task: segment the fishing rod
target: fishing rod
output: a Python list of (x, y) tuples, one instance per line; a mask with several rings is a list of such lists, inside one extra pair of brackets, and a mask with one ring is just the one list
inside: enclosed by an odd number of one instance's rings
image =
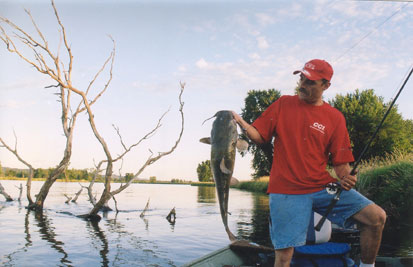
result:
[[(397, 94), (393, 100), (387, 111), (381, 121), (376, 130), (362, 151), (357, 160), (354, 164), (352, 169), (350, 173), (350, 175), (354, 175), (357, 173), (356, 169), (360, 163), (363, 156), (370, 146), (383, 124), (385, 120), (400, 94), (410, 77), (413, 72), (413, 66), (405, 79), (402, 85)], [(344, 189), (340, 186), (339, 186), (336, 193), (334, 197), (327, 208), (326, 212), (314, 228), (316, 231), (320, 231), (320, 230), (328, 216), (338, 201), (339, 201), (341, 193)]]

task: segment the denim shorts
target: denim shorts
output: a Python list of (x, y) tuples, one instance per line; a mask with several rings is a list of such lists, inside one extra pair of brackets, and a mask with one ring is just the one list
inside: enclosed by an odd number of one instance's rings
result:
[[(306, 244), (307, 231), (312, 217), (312, 210), (322, 215), (325, 214), (327, 208), (335, 194), (329, 194), (325, 189), (314, 193), (296, 195), (286, 194), (269, 194), (270, 214), (270, 236), (275, 249), (280, 249), (301, 246)], [(346, 228), (351, 227), (356, 222), (350, 217), (352, 216), (368, 205), (373, 204), (373, 202), (362, 195), (352, 188), (350, 191), (343, 190), (340, 196), (340, 200), (336, 204), (330, 213), (327, 218), (333, 223)]]

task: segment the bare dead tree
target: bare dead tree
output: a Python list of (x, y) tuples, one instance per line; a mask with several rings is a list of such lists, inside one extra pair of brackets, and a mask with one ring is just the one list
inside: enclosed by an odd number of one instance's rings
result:
[[(91, 107), (106, 91), (111, 81), (116, 48), (114, 41), (111, 37), (113, 44), (113, 49), (110, 55), (90, 82), (88, 87), (83, 90), (76, 88), (72, 83), (73, 60), (72, 51), (67, 38), (65, 29), (53, 0), (51, 2), (60, 31), (60, 41), (58, 50), (54, 53), (49, 47), (45, 37), (28, 10), (26, 11), (37, 33), (36, 37), (28, 33), (6, 18), (0, 17), (0, 37), (9, 52), (17, 54), (21, 59), (33, 67), (40, 73), (48, 76), (58, 84), (47, 87), (60, 89), (56, 94), (61, 102), (61, 117), (64, 134), (66, 138), (66, 144), (62, 160), (49, 176), (36, 196), (35, 202), (29, 205), (29, 209), (42, 210), (44, 202), (51, 187), (56, 180), (68, 167), (72, 152), (72, 140), (76, 121), (79, 114), (86, 111), (91, 129), (103, 149), (106, 159), (100, 162), (96, 168), (94, 176), (88, 190), (89, 199), (93, 204), (93, 209), (84, 217), (99, 219), (98, 212), (106, 205), (110, 198), (124, 190), (143, 172), (145, 168), (173, 152), (180, 142), (184, 128), (184, 118), (182, 96), (185, 84), (181, 82), (181, 91), (179, 96), (181, 119), (181, 131), (174, 145), (168, 151), (159, 153), (155, 157), (152, 153), (136, 174), (125, 184), (111, 192), (111, 183), (114, 163), (121, 159), (135, 147), (148, 138), (160, 128), (162, 120), (165, 114), (160, 118), (156, 127), (136, 143), (128, 147), (123, 142), (119, 130), (118, 132), (124, 152), (116, 158), (113, 157), (105, 140), (98, 130)], [(88, 95), (96, 80), (109, 64), (107, 83), (90, 101)], [(101, 171), (104, 171), (104, 190), (99, 200), (95, 202), (91, 189)], [(81, 99), (76, 109), (72, 112), (72, 93)], [(30, 51), (32, 58), (24, 54), (23, 50), (15, 44), (18, 43)], [(65, 64), (59, 52), (62, 45), (64, 46), (66, 62)], [(12, 37), (2, 25), (6, 25), (15, 33)]]
[(22, 195), (23, 191), (23, 187), (21, 183), (20, 182), (20, 186), (19, 187), (15, 186), (15, 187), (19, 189), (19, 195), (18, 200), (20, 203)]
[(4, 196), (6, 199), (6, 201), (13, 201), (13, 200), (10, 195), (6, 192), (4, 188), (1, 184), (0, 182), (0, 194)]
[[(45, 37), (33, 18), (29, 10), (25, 10), (30, 19), (38, 35), (36, 36), (27, 32), (11, 21), (4, 17), (0, 17), (0, 38), (10, 53), (14, 53), (40, 73), (48, 76), (58, 84), (46, 87), (49, 88), (58, 88), (57, 96), (61, 104), (61, 120), (64, 134), (66, 138), (65, 148), (62, 159), (55, 169), (54, 168), (38, 193), (35, 202), (29, 203), (29, 208), (35, 210), (42, 210), (44, 202), (52, 185), (56, 180), (68, 167), (72, 153), (72, 145), (73, 135), (78, 115), (86, 110), (92, 129), (96, 128), (93, 118), (91, 107), (102, 95), (108, 87), (112, 78), (112, 72), (115, 53), (115, 43), (113, 39), (113, 49), (110, 55), (104, 63), (102, 67), (93, 78), (86, 89), (82, 91), (74, 86), (72, 81), (73, 63), (73, 58), (72, 51), (67, 38), (65, 27), (61, 21), (56, 7), (53, 0), (51, 2), (60, 32), (60, 38), (59, 47), (55, 53), (51, 50)], [(107, 66), (110, 61), (109, 78), (103, 88), (89, 101), (87, 98), (89, 92), (98, 77)], [(78, 95), (81, 99), (76, 109), (72, 111), (72, 93)], [(64, 63), (60, 53), (62, 42), (64, 47), (66, 62)], [(100, 142), (104, 142), (95, 129), (94, 132), (96, 137)], [(12, 35), (5, 29), (6, 25), (14, 34)], [(31, 51), (31, 56), (25, 53), (26, 50)], [(110, 167), (107, 171), (111, 171)], [(20, 48), (22, 45), (24, 49)]]
[[(124, 143), (121, 135), (119, 129), (115, 127), (124, 151), (118, 157), (114, 158), (110, 155), (109, 149), (105, 142), (101, 142), (107, 157), (106, 159), (101, 161), (96, 168), (95, 175), (100, 171), (103, 164), (106, 164), (105, 179), (105, 188), (99, 201), (94, 206), (90, 212), (86, 215), (81, 216), (93, 220), (98, 220), (101, 218), (97, 214), (108, 201), (113, 196), (121, 192), (129, 186), (133, 181), (137, 179), (142, 172), (149, 166), (165, 156), (171, 154), (177, 147), (182, 137), (184, 129), (184, 113), (183, 111), (184, 103), (181, 98), (185, 88), (185, 83), (180, 83), (179, 104), (179, 110), (181, 117), (181, 126), (179, 134), (175, 143), (168, 151), (163, 152), (159, 152), (157, 156), (154, 156), (152, 151), (150, 151), (150, 155), (140, 168), (131, 179), (117, 189), (111, 191), (112, 169), (115, 162), (120, 160), (143, 141), (149, 139), (161, 126), (162, 121), (167, 112), (164, 113), (160, 118), (156, 126), (136, 143), (128, 147)], [(94, 127), (92, 131), (97, 131)]]
[(31, 197), (31, 184), (34, 173), (34, 167), (22, 158), (20, 156), (17, 150), (17, 137), (14, 131), (15, 140), (15, 144), (14, 149), (13, 149), (6, 144), (0, 136), (0, 143), (1, 143), (0, 147), (4, 147), (5, 148), (15, 155), (17, 159), (29, 168), (29, 173), (26, 185), (27, 190), (26, 195), (30, 206), (31, 205), (33, 204), (33, 201)]

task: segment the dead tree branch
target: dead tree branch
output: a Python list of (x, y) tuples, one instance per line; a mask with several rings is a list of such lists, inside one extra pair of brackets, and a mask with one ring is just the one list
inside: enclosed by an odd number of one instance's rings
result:
[(13, 201), (13, 200), (9, 194), (7, 194), (4, 188), (1, 184), (0, 182), (0, 194), (4, 196), (6, 199), (6, 201)]
[(77, 200), (83, 190), (83, 187), (81, 187), (81, 188), (75, 195), (75, 197), (70, 201), (76, 203)]
[(67, 204), (69, 204), (70, 200), (71, 202), (72, 197), (70, 197), (66, 194), (62, 194), (66, 197), (67, 200), (64, 202)]
[(15, 145), (14, 149), (13, 149), (5, 143), (3, 139), (0, 136), (0, 143), (2, 144), (0, 147), (3, 147), (10, 151), (11, 153), (15, 155), (15, 156), (18, 160), (29, 168), (29, 174), (26, 185), (27, 191), (27, 193), (26, 193), (29, 204), (29, 205), (34, 203), (31, 197), (31, 184), (34, 173), (34, 169), (33, 166), (23, 159), (19, 154), (17, 150), (17, 137), (15, 133), (14, 132), (15, 140)]
[[(182, 137), (184, 129), (184, 115), (183, 111), (184, 103), (182, 100), (182, 95), (185, 88), (185, 84), (181, 82), (180, 84), (181, 88), (179, 96), (179, 102), (180, 106), (179, 109), (181, 117), (181, 129), (178, 137), (174, 145), (168, 151), (159, 153), (158, 156), (154, 157), (152, 152), (151, 154), (143, 165), (133, 177), (123, 185), (121, 185), (118, 189), (111, 191), (112, 169), (115, 162), (121, 159), (135, 147), (139, 145), (143, 141), (149, 139), (161, 126), (162, 121), (167, 112), (162, 115), (158, 121), (155, 127), (136, 143), (128, 147), (124, 143), (119, 129), (115, 125), (114, 127), (120, 139), (121, 144), (125, 151), (116, 158), (112, 158), (107, 145), (97, 132), (96, 128), (94, 127), (93, 120), (90, 121), (93, 131), (101, 144), (107, 157), (105, 160), (100, 161), (95, 172), (96, 174), (103, 164), (106, 164), (105, 181), (105, 188), (99, 201), (93, 205), (92, 209), (88, 215), (82, 215), (82, 217), (87, 217), (93, 220), (99, 220), (100, 218), (97, 214), (98, 211), (102, 209), (109, 199), (113, 196), (121, 192), (125, 189), (143, 172), (145, 168), (163, 157), (172, 153), (178, 145)], [(92, 185), (94, 181), (93, 179), (89, 187), (91, 192)]]
[(175, 224), (176, 219), (176, 215), (175, 206), (169, 213), (166, 217), (166, 218), (170, 224)]
[[(185, 83), (180, 83), (181, 88), (179, 96), (179, 101), (180, 105), (179, 110), (181, 117), (181, 127), (179, 135), (174, 145), (173, 145), (169, 151), (159, 153), (158, 156), (154, 157), (152, 152), (151, 154), (146, 161), (141, 167), (138, 172), (134, 174), (133, 178), (128, 181), (125, 185), (121, 186), (116, 190), (112, 191), (112, 194), (117, 194), (119, 193), (129, 186), (133, 181), (137, 179), (142, 172), (150, 165), (154, 163), (163, 157), (168, 155), (170, 154), (175, 150), (179, 143), (182, 137), (184, 129), (184, 115), (183, 111), (184, 103), (182, 100), (182, 95), (184, 91), (185, 87)], [(167, 113), (164, 113), (160, 119), (159, 118), (157, 126), (136, 144), (137, 145), (143, 140), (144, 140), (150, 137), (161, 125), (161, 121), (163, 117)], [(120, 156), (124, 157), (123, 156), (124, 154)]]
[(20, 182), (20, 186), (19, 187), (15, 186), (15, 187), (19, 189), (19, 195), (18, 200), (20, 203), (22, 195), (23, 191), (23, 187), (21, 183)]
[(150, 197), (149, 199), (148, 197), (148, 200), (144, 209), (141, 213), (140, 216), (142, 219), (145, 215), (145, 214), (149, 208)]

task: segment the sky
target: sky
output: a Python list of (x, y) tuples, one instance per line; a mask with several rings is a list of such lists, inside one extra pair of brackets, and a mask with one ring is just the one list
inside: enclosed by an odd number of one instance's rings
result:
[[(147, 167), (140, 177), (156, 176), (158, 180), (183, 179), (197, 181), (197, 164), (210, 158), (210, 147), (199, 142), (200, 138), (210, 136), (213, 119), (201, 124), (220, 110), (233, 110), (240, 113), (249, 90), (278, 89), (283, 95), (293, 94), (298, 78), (291, 73), (302, 68), (305, 62), (314, 58), (326, 59), (334, 67), (334, 74), (331, 87), (324, 93), (324, 100), (332, 99), (338, 94), (352, 93), (356, 90), (372, 89), (387, 102), (395, 96), (413, 63), (413, 3), (390, 1), (285, 1), (207, 0), (193, 1), (185, 0), (123, 1), (107, 0), (81, 1), (55, 0), (56, 5), (73, 53), (73, 85), (84, 91), (112, 51), (113, 45), (110, 35), (116, 44), (113, 78), (107, 91), (92, 108), (99, 131), (108, 144), (113, 156), (122, 153), (122, 147), (113, 125), (119, 128), (126, 146), (135, 143), (153, 128), (163, 113), (169, 110), (158, 132), (126, 156), (122, 164), (115, 165), (114, 174), (136, 173), (150, 154), (170, 150), (179, 134), (180, 120), (178, 97), (181, 82), (185, 82), (184, 101), (185, 125), (183, 137), (174, 153)], [(45, 75), (39, 73), (16, 55), (8, 52), (4, 44), (0, 42), (0, 136), (13, 148), (17, 140), (17, 149), (21, 157), (37, 168), (49, 168), (57, 165), (63, 157), (65, 141), (60, 120), (61, 112), (55, 88), (44, 88), (55, 83)], [(0, 16), (7, 18), (40, 39), (23, 9), (28, 9), (47, 40), (50, 48), (57, 54), (59, 43), (59, 29), (50, 2), (41, 0), (25, 1), (0, 0)], [(93, 168), (95, 163), (105, 158), (103, 151), (90, 129), (86, 114), (78, 118), (73, 143), (73, 152), (69, 168), (84, 169)], [(404, 89), (396, 104), (404, 119), (413, 119), (413, 79)], [(251, 180), (251, 155), (241, 157), (238, 153), (233, 176), (241, 180)], [(8, 151), (0, 147), (0, 162), (3, 167), (25, 167)], [(90, 99), (101, 90), (108, 78), (106, 69), (90, 93)], [(63, 47), (59, 51), (65, 61)], [(30, 51), (24, 50), (29, 57)]]

